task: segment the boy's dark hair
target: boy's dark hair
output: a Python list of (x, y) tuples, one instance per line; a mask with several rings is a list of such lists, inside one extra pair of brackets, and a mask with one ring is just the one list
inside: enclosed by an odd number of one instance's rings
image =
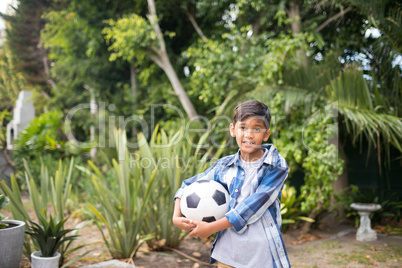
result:
[(269, 108), (263, 103), (259, 101), (253, 100), (248, 100), (236, 106), (234, 110), (233, 119), (233, 124), (236, 124), (237, 121), (242, 121), (249, 117), (261, 117), (265, 124), (265, 126), (268, 130), (270, 128), (271, 116), (271, 114)]

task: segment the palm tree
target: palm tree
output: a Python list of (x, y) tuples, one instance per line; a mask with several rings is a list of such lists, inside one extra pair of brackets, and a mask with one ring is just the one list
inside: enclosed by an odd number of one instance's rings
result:
[[(292, 106), (303, 105), (313, 114), (315, 107), (315, 102), (324, 100), (335, 107), (338, 113), (338, 134), (354, 142), (367, 141), (366, 146), (377, 149), (379, 163), (383, 161), (381, 157), (383, 153), (388, 156), (387, 162), (390, 163), (390, 145), (402, 152), (402, 121), (397, 111), (384, 95), (380, 93), (377, 83), (374, 79), (369, 81), (364, 78), (364, 73), (356, 67), (349, 67), (343, 70), (337, 70), (332, 66), (322, 64), (314, 66), (307, 65), (294, 70), (284, 70), (282, 78), (284, 82), (280, 85), (267, 85), (241, 96), (232, 99), (225, 108), (227, 115), (239, 101), (250, 98), (255, 98), (267, 103), (277, 92), (285, 95), (284, 113), (288, 112)], [(333, 185), (335, 193), (348, 185), (346, 168), (344, 164), (344, 172)], [(314, 219), (322, 210), (324, 206), (318, 206), (307, 215)], [(342, 158), (344, 149), (344, 142), (335, 142)], [(306, 223), (303, 231), (308, 231), (311, 227), (311, 223)]]
[[(401, 49), (400, 45), (402, 36), (401, 25), (401, 8), (396, 6), (394, 1), (350, 0), (349, 3), (355, 8), (366, 14), (371, 24), (381, 30), (382, 34), (372, 45), (372, 52), (378, 60), (372, 60), (371, 70), (364, 72), (362, 66), (341, 66), (337, 59), (333, 60), (326, 57), (325, 61), (318, 64), (301, 64), (295, 69), (286, 69), (285, 65), (280, 75), (282, 83), (269, 82), (257, 89), (244, 95), (232, 95), (225, 102), (229, 105), (223, 105), (217, 110), (220, 114), (223, 109), (228, 116), (239, 101), (250, 98), (258, 99), (267, 103), (278, 92), (285, 95), (284, 112), (290, 111), (290, 107), (302, 104), (313, 114), (314, 102), (324, 100), (335, 107), (337, 111), (338, 135), (345, 137), (353, 142), (361, 142), (370, 149), (374, 147), (377, 149), (379, 163), (386, 162), (390, 163), (390, 151), (392, 146), (402, 153), (402, 127), (401, 112), (402, 80), (399, 66), (394, 66), (395, 59), (400, 53)], [(334, 184), (334, 190), (347, 186), (347, 175), (344, 165), (344, 172)], [(344, 148), (342, 143), (336, 142), (342, 158)], [(309, 217), (314, 218), (318, 211), (312, 211)], [(390, 5), (396, 7), (389, 9)], [(383, 155), (387, 156), (383, 160)]]

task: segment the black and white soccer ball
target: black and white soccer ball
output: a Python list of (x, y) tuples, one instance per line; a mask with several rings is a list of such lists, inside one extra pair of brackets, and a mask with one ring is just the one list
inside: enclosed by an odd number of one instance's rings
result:
[(219, 183), (215, 181), (200, 180), (192, 184), (185, 188), (180, 204), (182, 215), (190, 219), (199, 221), (212, 222), (217, 220), (223, 218), (228, 211), (230, 197), (226, 189)]

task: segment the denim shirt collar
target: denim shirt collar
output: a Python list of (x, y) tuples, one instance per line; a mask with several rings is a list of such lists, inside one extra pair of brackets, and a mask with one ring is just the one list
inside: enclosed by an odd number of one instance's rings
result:
[[(264, 159), (262, 163), (260, 164), (274, 165), (274, 163), (272, 163), (272, 157), (268, 157), (268, 155), (272, 155), (273, 150), (277, 150), (276, 149), (272, 144), (264, 144), (260, 146), (262, 149), (266, 149), (264, 155), (261, 157)], [(237, 153), (233, 155), (232, 159), (225, 165), (228, 167), (232, 165), (240, 166), (240, 157), (241, 159), (240, 148)]]

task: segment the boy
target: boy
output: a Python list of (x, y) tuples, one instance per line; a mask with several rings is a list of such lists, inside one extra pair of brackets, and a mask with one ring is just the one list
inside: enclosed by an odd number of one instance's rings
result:
[[(206, 238), (212, 234), (218, 232), (217, 236), (211, 251), (211, 263), (218, 261), (218, 267), (280, 267), (290, 267), (290, 265), (280, 232), (281, 226), (280, 204), (281, 190), (288, 173), (288, 165), (272, 144), (261, 146), (262, 142), (266, 142), (271, 134), (270, 128), (271, 114), (267, 106), (261, 102), (253, 100), (249, 100), (238, 105), (234, 110), (233, 121), (230, 125), (230, 136), (235, 137), (239, 148), (238, 153), (220, 159), (211, 167), (204, 172), (184, 181), (181, 188), (177, 192), (175, 196), (175, 206), (173, 218), (173, 222), (177, 227), (190, 232), (191, 236)], [(183, 193), (183, 189), (187, 186), (201, 178), (219, 182), (229, 191), (230, 197), (229, 209), (224, 218), (211, 223), (189, 220), (182, 216), (180, 208), (180, 199)]]

